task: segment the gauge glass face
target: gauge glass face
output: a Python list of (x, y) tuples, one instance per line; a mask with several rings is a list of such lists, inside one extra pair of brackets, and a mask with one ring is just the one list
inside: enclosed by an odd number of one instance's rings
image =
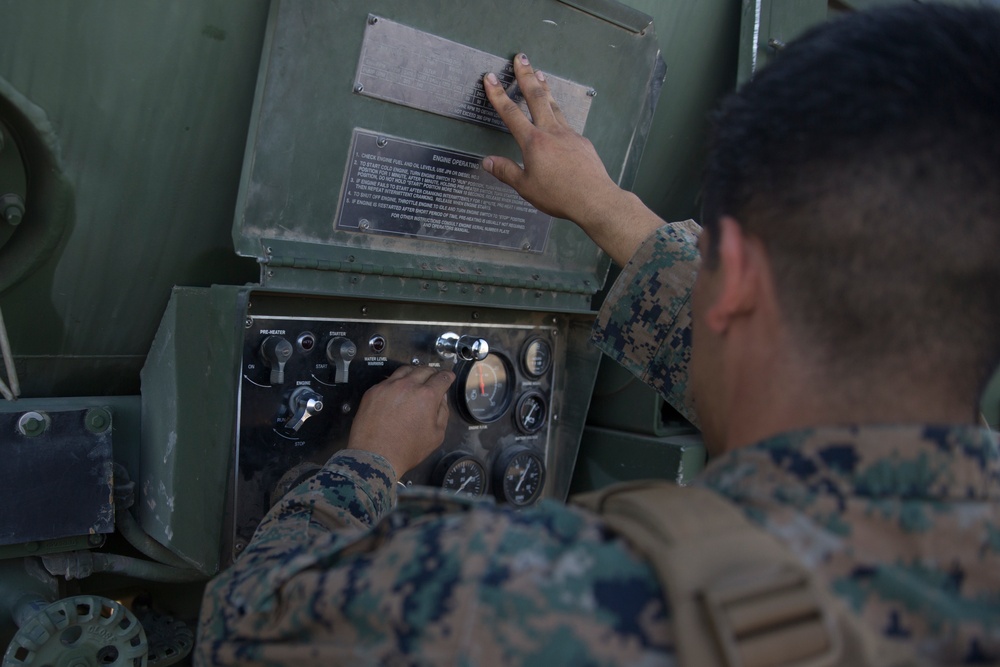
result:
[(544, 479), (544, 465), (540, 456), (530, 450), (523, 450), (512, 456), (507, 463), (504, 469), (502, 482), (504, 499), (515, 505), (522, 506), (531, 504), (539, 497)]
[(522, 360), (525, 371), (533, 377), (539, 377), (548, 371), (552, 360), (552, 352), (551, 347), (548, 342), (537, 337), (525, 346)]
[(483, 360), (466, 367), (464, 381), (461, 385), (462, 393), (461, 398), (468, 415), (477, 422), (488, 423), (497, 420), (506, 410), (510, 402), (512, 389), (506, 363), (497, 355), (491, 354)]
[(525, 433), (534, 433), (538, 431), (544, 426), (547, 415), (547, 410), (544, 398), (540, 395), (536, 393), (530, 393), (521, 397), (518, 402), (515, 414), (516, 423), (519, 429)]
[(460, 459), (451, 465), (445, 473), (441, 486), (456, 494), (466, 494), (474, 496), (481, 496), (485, 492), (486, 484), (486, 472), (484, 467), (477, 459), (470, 457)]

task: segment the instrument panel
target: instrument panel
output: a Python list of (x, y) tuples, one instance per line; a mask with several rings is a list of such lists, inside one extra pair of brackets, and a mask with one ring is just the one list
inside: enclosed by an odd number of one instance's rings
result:
[(544, 495), (548, 473), (550, 430), (558, 414), (553, 381), (563, 368), (565, 356), (560, 335), (561, 317), (529, 312), (522, 323), (451, 320), (427, 321), (371, 317), (301, 317), (266, 314), (247, 316), (239, 381), (237, 426), (231, 500), (232, 533), (230, 545), (233, 558), (244, 548), (273, 501), (273, 493), (284, 476), (322, 464), (346, 444), (354, 416), (366, 391), (406, 363), (455, 371), (456, 379), (448, 395), (450, 414), (444, 443), (435, 453), (399, 481), (404, 485), (429, 485), (472, 496), (493, 496), (497, 501), (521, 507), (533, 504)]

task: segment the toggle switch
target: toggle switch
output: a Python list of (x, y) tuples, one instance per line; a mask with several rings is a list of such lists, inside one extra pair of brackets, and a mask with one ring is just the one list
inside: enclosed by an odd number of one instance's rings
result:
[(347, 338), (342, 337), (338, 337), (330, 340), (326, 348), (326, 356), (330, 363), (334, 365), (335, 369), (334, 383), (348, 383), (348, 369), (357, 352), (357, 348), (355, 344)]
[(289, 341), (279, 336), (272, 335), (264, 339), (260, 349), (260, 354), (266, 367), (271, 368), (270, 381), (271, 385), (279, 385), (284, 383), (284, 364), (291, 358), (293, 351), (293, 346)]
[(460, 360), (471, 361), (481, 361), (489, 355), (489, 343), (485, 339), (466, 336), (459, 336), (451, 331), (441, 335), (436, 341), (435, 350), (442, 358), (449, 359), (457, 356)]
[(284, 427), (297, 432), (307, 420), (323, 410), (323, 397), (309, 387), (303, 386), (296, 389), (289, 398), (289, 407), (293, 413)]

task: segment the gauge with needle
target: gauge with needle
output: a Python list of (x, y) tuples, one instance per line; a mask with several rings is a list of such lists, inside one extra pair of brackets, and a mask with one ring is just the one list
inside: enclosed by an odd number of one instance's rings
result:
[(444, 456), (435, 467), (434, 473), (432, 477), (434, 484), (454, 493), (475, 496), (480, 496), (485, 493), (487, 476), (485, 466), (477, 457), (466, 452), (454, 451)]
[(545, 465), (542, 456), (530, 447), (515, 446), (504, 451), (498, 456), (493, 469), (493, 493), (501, 500), (516, 506), (526, 506), (534, 503), (540, 498), (545, 478)]
[(467, 363), (457, 370), (458, 378), (456, 385), (456, 402), (463, 415), (473, 423), (492, 423), (505, 414), (510, 405), (513, 391), (513, 373), (506, 358), (500, 354), (490, 353), (484, 360)]

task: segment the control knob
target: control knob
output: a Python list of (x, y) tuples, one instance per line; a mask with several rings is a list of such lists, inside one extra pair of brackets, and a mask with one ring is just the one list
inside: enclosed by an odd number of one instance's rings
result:
[(260, 349), (260, 355), (265, 366), (271, 369), (270, 376), (270, 384), (275, 385), (284, 384), (284, 366), (293, 354), (293, 345), (283, 337), (272, 335), (264, 339)]
[(335, 375), (334, 382), (339, 384), (348, 382), (348, 371), (351, 361), (355, 358), (357, 351), (356, 345), (348, 339), (343, 337), (337, 337), (330, 340), (326, 348), (326, 355), (329, 362), (333, 364), (335, 368)]
[(323, 397), (309, 387), (303, 386), (296, 389), (290, 396), (289, 404), (292, 414), (285, 426), (296, 433), (308, 419), (323, 410)]
[(485, 339), (468, 336), (460, 336), (452, 332), (446, 332), (437, 339), (435, 346), (435, 350), (442, 358), (449, 359), (456, 357), (465, 361), (483, 361), (489, 354), (490, 348), (489, 343)]

